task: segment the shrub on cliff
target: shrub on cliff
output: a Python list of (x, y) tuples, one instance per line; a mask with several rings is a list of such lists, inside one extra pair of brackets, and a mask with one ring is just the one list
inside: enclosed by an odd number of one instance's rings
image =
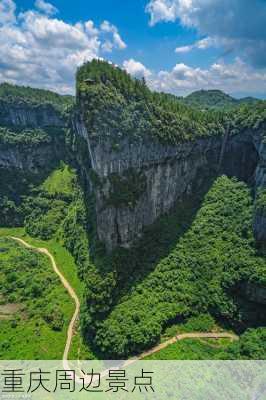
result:
[(38, 145), (52, 142), (51, 141), (51, 137), (48, 133), (41, 129), (34, 129), (12, 130), (4, 127), (0, 127), (0, 145), (16, 145), (20, 144), (31, 145)]

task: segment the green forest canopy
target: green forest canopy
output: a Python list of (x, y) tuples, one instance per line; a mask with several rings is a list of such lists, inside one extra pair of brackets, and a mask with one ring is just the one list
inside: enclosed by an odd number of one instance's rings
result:
[(107, 135), (113, 137), (119, 137), (128, 136), (134, 139), (146, 135), (151, 135), (165, 142), (175, 143), (187, 140), (192, 140), (198, 137), (205, 137), (215, 135), (223, 135), (228, 128), (231, 134), (237, 133), (247, 128), (258, 129), (260, 125), (266, 121), (266, 102), (262, 101), (254, 104), (244, 104), (232, 110), (207, 110), (203, 111), (186, 105), (176, 97), (168, 94), (153, 92), (148, 88), (144, 80), (138, 80), (133, 78), (126, 72), (115, 66), (101, 60), (95, 60), (80, 67), (77, 72), (77, 103), (81, 107), (87, 125), (93, 135)]
[[(127, 293), (119, 299), (108, 316), (97, 329), (96, 342), (105, 354), (125, 356), (142, 350), (157, 342), (165, 325), (176, 318), (209, 311), (215, 316), (238, 320), (244, 322), (246, 313), (234, 295), (235, 290), (240, 290), (241, 282), (252, 282), (264, 286), (266, 282), (265, 258), (257, 256), (252, 230), (252, 221), (253, 205), (250, 192), (245, 184), (224, 176), (219, 178), (205, 197), (203, 203), (192, 224), (184, 235), (177, 241), (167, 257), (163, 258), (149, 270), (142, 256), (144, 249), (132, 250), (126, 255), (126, 267), (133, 275), (138, 273), (138, 269), (145, 265), (145, 271), (142, 280), (134, 282)], [(134, 262), (134, 269), (129, 265)], [(152, 247), (156, 246), (155, 240)]]
[(50, 104), (54, 106), (58, 111), (64, 111), (68, 107), (74, 105), (74, 97), (69, 95), (60, 95), (54, 92), (42, 89), (37, 89), (29, 87), (14, 85), (7, 83), (2, 83), (0, 86), (0, 101), (2, 100), (6, 102), (19, 104), (20, 103), (26, 103), (32, 105)]

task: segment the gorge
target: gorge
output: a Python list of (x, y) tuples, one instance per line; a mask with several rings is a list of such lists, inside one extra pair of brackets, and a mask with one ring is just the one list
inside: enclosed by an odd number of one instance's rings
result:
[[(253, 326), (261, 325), (265, 319), (266, 279), (264, 252), (266, 241), (266, 151), (265, 138), (266, 106), (264, 101), (227, 109), (213, 110), (201, 110), (188, 106), (172, 96), (151, 92), (144, 81), (135, 80), (119, 68), (104, 62), (95, 60), (78, 69), (76, 98), (6, 85), (0, 89), (0, 155), (1, 201), (0, 226), (25, 226), (28, 234), (48, 240), (53, 237), (65, 246), (74, 257), (86, 286), (82, 320), (84, 335), (108, 356), (124, 356), (146, 348), (157, 341), (164, 328), (180, 317), (186, 319), (194, 313), (210, 313), (217, 317)], [(64, 178), (72, 188), (60, 193), (59, 187)]]

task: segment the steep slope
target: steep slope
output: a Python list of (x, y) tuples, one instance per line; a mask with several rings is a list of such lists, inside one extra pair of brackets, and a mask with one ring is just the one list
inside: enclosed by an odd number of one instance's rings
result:
[[(33, 91), (23, 88), (18, 96), (3, 96), (3, 117), (0, 132), (0, 225), (25, 225), (29, 234), (46, 240), (57, 239), (72, 253), (79, 268), (79, 276), (85, 283), (84, 305), (81, 318), (85, 337), (106, 355), (117, 357), (139, 351), (157, 341), (164, 327), (172, 322), (207, 311), (241, 326), (263, 324), (261, 308), (265, 301), (265, 260), (257, 252), (252, 233), (252, 219), (256, 238), (262, 246), (266, 243), (265, 161), (266, 157), (264, 138), (266, 115), (266, 102), (237, 108), (229, 112), (196, 110), (182, 104), (171, 96), (151, 92), (144, 83), (133, 79), (120, 69), (101, 61), (94, 61), (80, 68), (77, 75), (77, 102), (72, 110), (68, 110), (70, 99), (61, 98), (46, 92)], [(222, 176), (212, 187), (214, 181), (222, 174), (244, 180), (246, 184)], [(257, 200), (254, 208), (252, 196), (255, 191)], [(23, 111), (16, 112), (23, 103)]]
[[(141, 244), (124, 255), (124, 266), (127, 270), (128, 279), (132, 282), (127, 291), (122, 292), (111, 312), (97, 331), (96, 340), (104, 355), (124, 357), (130, 353), (139, 352), (157, 342), (164, 327), (183, 318), (203, 312), (210, 312), (217, 317), (222, 317), (235, 322), (236, 326), (244, 328), (247, 323), (262, 324), (266, 322), (264, 309), (266, 302), (266, 268), (265, 257), (257, 257), (252, 231), (252, 217), (253, 207), (250, 192), (246, 185), (226, 177), (220, 177), (204, 197), (202, 205), (195, 215), (191, 225), (186, 218), (185, 213), (170, 217), (168, 221), (173, 225), (172, 237), (174, 237), (174, 225), (177, 231), (183, 224), (187, 227), (186, 231), (180, 234), (173, 243), (168, 255), (152, 263), (152, 254), (148, 256), (152, 250), (149, 246), (149, 235)], [(153, 246), (157, 246), (155, 237)], [(158, 231), (158, 243), (160, 235)]]
[[(127, 247), (142, 234), (144, 227), (150, 225), (160, 216), (170, 211), (176, 201), (187, 195), (193, 195), (209, 176), (216, 176), (222, 173), (253, 183), (255, 171), (262, 153), (261, 149), (266, 117), (266, 103), (260, 102), (258, 106), (242, 107), (236, 111), (228, 113), (195, 111), (162, 94), (153, 93), (142, 83), (132, 79), (123, 71), (107, 63), (94, 61), (81, 67), (77, 75), (77, 109), (73, 121), (75, 133), (74, 141), (81, 166), (96, 199), (97, 235), (110, 251), (117, 246)], [(263, 169), (258, 167), (257, 174), (263, 174)], [(261, 185), (256, 178), (257, 186)]]
[(0, 196), (0, 225), (6, 225), (16, 226), (22, 223), (18, 210), (22, 201), (22, 196), (29, 194), (32, 185), (39, 184), (66, 156), (66, 148), (65, 144), (70, 107), (74, 100), (69, 96), (64, 97), (54, 93), (42, 90), (15, 86), (7, 84), (0, 84), (0, 175), (1, 179)]
[(57, 127), (62, 127), (66, 126), (66, 112), (67, 108), (72, 106), (74, 102), (74, 98), (71, 96), (61, 96), (58, 94), (48, 91), (26, 87), (21, 87), (5, 83), (0, 85), (0, 126), (17, 126), (30, 128)]

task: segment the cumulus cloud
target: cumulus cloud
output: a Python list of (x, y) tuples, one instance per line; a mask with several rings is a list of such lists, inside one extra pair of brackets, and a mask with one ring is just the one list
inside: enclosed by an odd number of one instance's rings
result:
[(127, 47), (125, 43), (119, 34), (117, 27), (111, 24), (107, 21), (105, 21), (101, 24), (100, 28), (103, 33), (110, 34), (112, 35), (112, 40), (106, 40), (106, 42), (102, 44), (102, 49), (106, 52), (110, 52), (114, 49), (112, 48), (117, 48), (121, 50), (125, 49)]
[(231, 46), (231, 42), (227, 40), (220, 40), (216, 38), (207, 37), (202, 39), (201, 39), (190, 45), (182, 46), (176, 48), (175, 51), (177, 53), (187, 53), (195, 49), (205, 50), (206, 49), (212, 47), (219, 47), (222, 43), (224, 47), (228, 47)]
[(195, 45), (193, 44), (191, 45), (181, 46), (176, 48), (175, 51), (177, 53), (187, 53), (194, 49), (195, 47)]
[(123, 66), (132, 76), (139, 78), (145, 77), (146, 80), (151, 89), (175, 94), (179, 96), (186, 95), (194, 91), (202, 89), (219, 89), (234, 95), (251, 95), (258, 94), (265, 95), (266, 79), (266, 70), (258, 70), (242, 61), (239, 57), (229, 64), (227, 64), (222, 61), (213, 63), (209, 68), (192, 67), (183, 63), (176, 64), (170, 71), (164, 70), (157, 72), (151, 71), (143, 64), (133, 59), (124, 61)]
[(221, 61), (214, 63), (208, 68), (204, 69), (198, 67), (194, 68), (182, 63), (176, 64), (174, 68), (170, 71), (161, 71), (151, 79), (151, 85), (153, 89), (161, 91), (170, 92), (179, 95), (184, 95), (196, 90), (205, 89), (219, 89), (229, 93), (241, 93), (252, 94), (256, 93), (265, 94), (266, 80), (266, 71), (258, 71), (254, 68), (243, 62), (240, 58), (236, 58), (233, 63), (227, 64)]
[(35, 7), (41, 11), (42, 11), (48, 15), (53, 15), (57, 13), (58, 12), (57, 8), (53, 6), (53, 5), (49, 3), (44, 1), (45, 0), (36, 0), (35, 5)]
[[(6, 81), (56, 90), (62, 93), (73, 93), (76, 68), (84, 62), (100, 57), (102, 48), (109, 41), (111, 49), (121, 49), (126, 46), (120, 37), (117, 28), (106, 20), (104, 26), (96, 27), (92, 21), (88, 21), (70, 24), (53, 16), (55, 10), (52, 5), (43, 1), (36, 1), (36, 9), (29, 10), (23, 13), (16, 12), (15, 3), (11, 0), (0, 0), (0, 81)], [(119, 41), (118, 36), (123, 44)]]
[(147, 79), (152, 75), (151, 71), (147, 68), (141, 63), (133, 59), (129, 59), (129, 60), (124, 61), (123, 66), (126, 71), (133, 76), (139, 79), (143, 78)]
[[(150, 15), (150, 24), (154, 25), (159, 22), (163, 21), (168, 22), (173, 22), (177, 20), (184, 26), (196, 29), (201, 36), (207, 37), (211, 40), (213, 45), (219, 45), (226, 48), (229, 47), (237, 53), (248, 60), (256, 66), (266, 66), (266, 2), (261, 0), (161, 0), (151, 0), (147, 5), (146, 10)], [(183, 52), (191, 50), (198, 46), (190, 46), (190, 50), (183, 47)], [(182, 48), (176, 51), (182, 52)]]
[(16, 20), (15, 12), (16, 8), (16, 7), (15, 3), (11, 0), (1, 0), (0, 3), (0, 26), (3, 24), (11, 24), (15, 22)]
[(157, 23), (161, 21), (170, 22), (174, 22), (178, 16), (176, 6), (177, 6), (176, 2), (175, 2), (171, 0), (153, 0), (149, 2), (146, 8), (146, 12), (150, 14), (151, 19), (150, 20), (150, 25), (153, 26)]

